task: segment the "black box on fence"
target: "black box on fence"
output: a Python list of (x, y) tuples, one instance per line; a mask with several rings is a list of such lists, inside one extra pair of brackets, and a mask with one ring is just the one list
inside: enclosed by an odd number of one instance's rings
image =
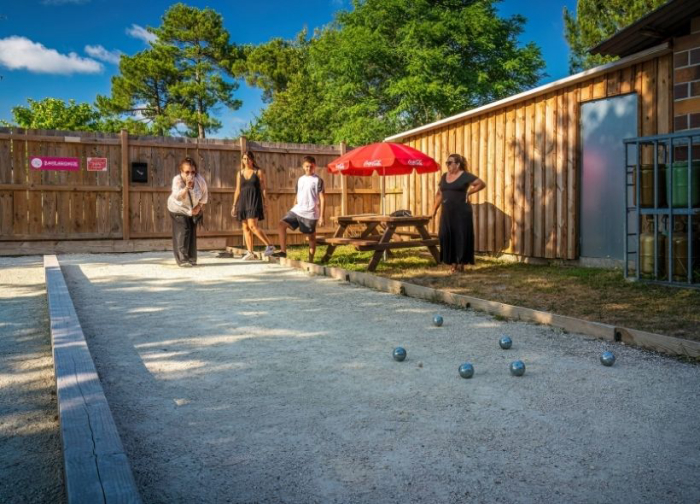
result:
[(131, 183), (148, 183), (148, 168), (147, 163), (141, 162), (131, 162)]

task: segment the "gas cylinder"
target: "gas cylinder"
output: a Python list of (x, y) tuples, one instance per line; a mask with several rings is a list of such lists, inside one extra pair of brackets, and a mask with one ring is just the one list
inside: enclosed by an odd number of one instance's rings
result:
[[(651, 232), (644, 232), (640, 234), (640, 250), (641, 274), (649, 277), (653, 277), (654, 271), (654, 234)], [(657, 264), (659, 278), (663, 277), (666, 271), (666, 257), (667, 245), (666, 236), (660, 233), (657, 236), (658, 257)]]
[[(641, 166), (641, 177), (640, 206), (644, 208), (654, 207), (654, 164), (645, 164)], [(666, 165), (658, 162), (658, 172), (657, 176), (658, 186), (657, 195), (658, 199), (657, 203), (659, 207), (667, 207), (666, 192)]]
[[(672, 169), (666, 170), (667, 186), (667, 199), (672, 202), (674, 208), (688, 207), (688, 188), (689, 182), (688, 161), (677, 161), (672, 164)], [(690, 195), (692, 207), (700, 206), (700, 160), (693, 160), (691, 165), (692, 177), (691, 195)], [(671, 184), (671, 173), (673, 177), (673, 181)]]

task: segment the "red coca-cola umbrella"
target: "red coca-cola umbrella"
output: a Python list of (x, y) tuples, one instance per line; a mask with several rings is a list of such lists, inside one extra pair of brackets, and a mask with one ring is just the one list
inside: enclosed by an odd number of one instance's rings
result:
[(411, 147), (403, 144), (384, 142), (380, 142), (356, 148), (331, 162), (327, 166), (331, 173), (358, 176), (371, 176), (375, 171), (381, 176), (389, 176), (410, 174), (414, 169), (420, 174), (434, 172), (439, 170), (439, 166), (434, 159)]
[[(436, 161), (422, 152), (403, 144), (383, 142), (368, 145), (354, 149), (326, 165), (331, 173), (336, 174), (359, 176), (370, 176), (376, 171), (381, 177), (411, 174), (415, 169), (418, 174), (430, 173), (441, 169)], [(382, 213), (384, 213), (384, 184), (382, 180)]]

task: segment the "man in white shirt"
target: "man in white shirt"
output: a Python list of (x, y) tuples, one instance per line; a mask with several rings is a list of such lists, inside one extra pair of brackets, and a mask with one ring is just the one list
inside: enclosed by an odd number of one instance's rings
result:
[(316, 246), (316, 225), (323, 226), (325, 209), (325, 197), (323, 180), (315, 174), (316, 164), (314, 156), (304, 156), (303, 161), (304, 174), (297, 181), (296, 188), (297, 192), (294, 205), (279, 223), (280, 252), (272, 254), (276, 257), (286, 257), (286, 235), (287, 229), (294, 230), (298, 228), (302, 233), (308, 235), (309, 245), (309, 262), (313, 262)]

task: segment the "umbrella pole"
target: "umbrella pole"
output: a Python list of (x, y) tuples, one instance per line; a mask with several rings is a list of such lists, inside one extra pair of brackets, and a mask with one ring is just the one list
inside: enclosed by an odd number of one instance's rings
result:
[[(381, 191), (381, 207), (382, 215), (386, 215), (385, 198), (385, 167), (382, 167)], [(384, 250), (383, 255), (383, 260), (386, 261), (388, 257), (388, 253), (387, 250)]]
[(385, 200), (385, 170), (384, 166), (382, 172), (381, 187), (381, 209), (382, 215), (386, 215)]

